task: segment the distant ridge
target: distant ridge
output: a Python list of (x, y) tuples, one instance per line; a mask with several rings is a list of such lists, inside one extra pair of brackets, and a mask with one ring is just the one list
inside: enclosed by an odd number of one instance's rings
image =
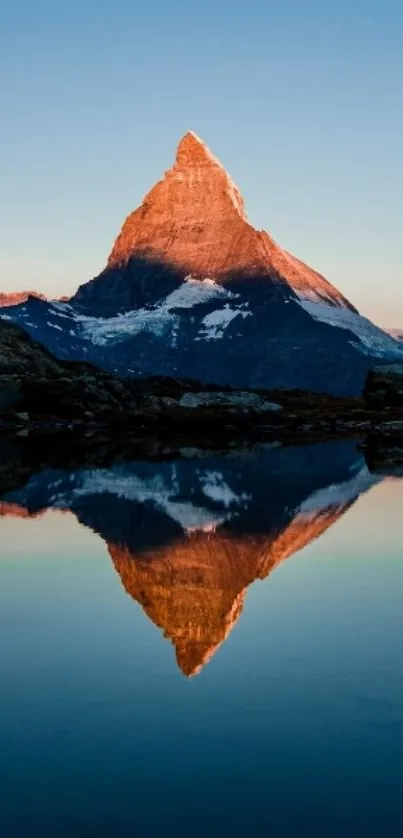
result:
[(14, 306), (26, 301), (29, 297), (33, 297), (39, 299), (46, 300), (47, 298), (42, 294), (33, 290), (24, 290), (24, 291), (5, 293), (0, 293), (0, 307), (5, 307)]

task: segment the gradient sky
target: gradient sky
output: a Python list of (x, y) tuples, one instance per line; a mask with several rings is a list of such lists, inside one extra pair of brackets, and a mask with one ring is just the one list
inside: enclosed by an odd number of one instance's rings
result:
[(183, 0), (68, 0), (16, 0), (1, 5), (0, 17), (1, 156), (0, 249), (0, 289), (6, 291), (32, 287), (54, 296), (70, 293), (101, 270), (123, 219), (172, 162), (177, 141), (189, 129), (196, 131), (222, 160), (242, 190), (251, 223), (270, 232), (282, 244), (322, 272), (366, 314), (385, 326), (403, 326), (403, 163), (403, 5), (400, 0), (252, 0), (243, 4), (227, 0), (204, 0), (202, 4)]

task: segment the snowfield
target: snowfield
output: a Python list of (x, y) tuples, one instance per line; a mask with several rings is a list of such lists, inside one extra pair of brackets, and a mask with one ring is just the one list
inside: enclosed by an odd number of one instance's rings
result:
[[(166, 374), (180, 370), (180, 375), (187, 377), (187, 353), (188, 347), (190, 377), (214, 380), (216, 372), (213, 351), (217, 349), (217, 370), (223, 383), (236, 382), (236, 372), (229, 367), (227, 380), (222, 368), (221, 357), (239, 356), (240, 342), (244, 341), (245, 359), (241, 362), (247, 369), (249, 346), (251, 350), (250, 370), (236, 387), (248, 387), (255, 370), (257, 346), (261, 346), (262, 363), (257, 359), (259, 381), (270, 387), (270, 376), (278, 382), (275, 362), (267, 372), (268, 384), (265, 383), (266, 355), (265, 340), (275, 360), (278, 345), (278, 363), (282, 371), (283, 356), (289, 350), (276, 337), (281, 328), (282, 317), (300, 323), (305, 312), (304, 336), (311, 328), (320, 343), (322, 336), (317, 324), (326, 324), (329, 329), (323, 329), (323, 348), (343, 343), (353, 360), (351, 376), (354, 381), (354, 353), (357, 357), (357, 384), (352, 386), (348, 382), (350, 371), (336, 368), (336, 378), (346, 377), (336, 385), (337, 392), (361, 392), (365, 365), (372, 366), (382, 359), (386, 363), (403, 362), (403, 342), (344, 305), (296, 295), (284, 299), (284, 316), (276, 302), (274, 318), (279, 318), (279, 331), (268, 306), (258, 300), (254, 308), (253, 295), (249, 298), (247, 287), (232, 291), (209, 278), (196, 279), (189, 275), (175, 290), (151, 304), (112, 316), (89, 315), (67, 302), (28, 301), (0, 314), (3, 318), (19, 324), (60, 358), (88, 359), (121, 375), (139, 375), (142, 361), (138, 356), (143, 344), (151, 354), (146, 360), (146, 370)], [(305, 389), (317, 389), (317, 379), (320, 375), (319, 389), (326, 389), (326, 369), (319, 370), (317, 354), (312, 363), (311, 381), (309, 358), (306, 364)], [(295, 387), (298, 379), (292, 361), (291, 367), (284, 366), (284, 387)], [(299, 334), (296, 326), (287, 332), (287, 340), (292, 350), (298, 348)], [(205, 368), (202, 362), (204, 348), (208, 349)], [(156, 358), (155, 371), (151, 364), (155, 353)], [(169, 354), (165, 363), (164, 354), (167, 349)]]
[(398, 342), (366, 318), (346, 308), (330, 306), (323, 302), (314, 302), (300, 300), (298, 304), (315, 319), (335, 327), (351, 331), (356, 340), (350, 342), (364, 354), (382, 357), (386, 352), (398, 354), (403, 351)]
[(226, 326), (240, 312), (230, 309), (227, 301), (235, 300), (236, 296), (210, 279), (196, 280), (189, 277), (184, 282), (182, 286), (171, 293), (164, 300), (154, 307), (138, 309), (109, 318), (90, 317), (74, 313), (74, 319), (80, 323), (83, 336), (98, 346), (121, 341), (145, 331), (160, 337), (172, 333), (172, 341), (175, 346), (175, 333), (180, 324), (180, 315), (178, 310), (183, 309), (189, 310), (216, 299), (218, 303), (225, 304), (225, 308), (217, 310), (202, 320), (202, 332), (204, 337), (215, 339), (222, 336)]
[(203, 327), (197, 339), (217, 340), (222, 338), (226, 328), (232, 320), (238, 316), (244, 318), (251, 316), (251, 312), (246, 312), (240, 309), (233, 309), (226, 305), (223, 309), (217, 310), (205, 316), (202, 321)]
[[(197, 306), (217, 300), (217, 308), (206, 315), (201, 319), (196, 341), (216, 341), (224, 338), (227, 327), (237, 318), (243, 319), (253, 316), (253, 312), (246, 309), (245, 302), (236, 304), (237, 296), (210, 279), (198, 280), (189, 277), (181, 286), (155, 306), (131, 311), (108, 318), (92, 317), (76, 313), (67, 303), (65, 305), (81, 332), (81, 336), (96, 345), (102, 346), (123, 341), (129, 337), (143, 333), (151, 333), (158, 337), (165, 336), (171, 345), (175, 347), (178, 332), (181, 322), (181, 309), (189, 311), (193, 309), (192, 316), (197, 317)], [(352, 335), (351, 343), (363, 354), (382, 358), (385, 353), (403, 356), (403, 349), (400, 342), (367, 319), (345, 307), (304, 299), (294, 301), (316, 320), (341, 329), (350, 331)], [(58, 314), (67, 317), (61, 310), (62, 304), (58, 304)], [(61, 328), (55, 324), (48, 324), (54, 328)]]

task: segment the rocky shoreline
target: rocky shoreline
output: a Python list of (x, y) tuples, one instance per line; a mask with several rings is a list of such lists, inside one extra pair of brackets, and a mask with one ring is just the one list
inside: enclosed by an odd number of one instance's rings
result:
[[(119, 379), (89, 364), (59, 361), (18, 327), (2, 322), (0, 330), (0, 431), (4, 438), (31, 438), (33, 446), (39, 449), (99, 448), (105, 439), (109, 449), (123, 449), (148, 451), (159, 455), (188, 446), (217, 450), (257, 442), (291, 444), (343, 437), (369, 438), (371, 450), (403, 450), (403, 365), (378, 366), (369, 374), (362, 398), (343, 398), (297, 390), (238, 390), (227, 387), (210, 387), (195, 381), (164, 378), (152, 378), (134, 381)], [(382, 445), (373, 441), (384, 440)]]

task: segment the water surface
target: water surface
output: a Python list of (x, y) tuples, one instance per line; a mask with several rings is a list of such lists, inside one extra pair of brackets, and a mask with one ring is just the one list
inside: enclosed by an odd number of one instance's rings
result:
[(344, 836), (398, 836), (402, 835), (403, 665), (401, 652), (403, 620), (403, 482), (371, 475), (354, 443), (346, 442), (286, 449), (270, 448), (201, 457), (188, 450), (186, 458), (161, 462), (135, 461), (106, 469), (42, 470), (27, 477), (25, 484), (0, 498), (0, 639), (3, 681), (0, 702), (2, 745), (0, 753), (1, 836), (19, 836), (176, 836)]

